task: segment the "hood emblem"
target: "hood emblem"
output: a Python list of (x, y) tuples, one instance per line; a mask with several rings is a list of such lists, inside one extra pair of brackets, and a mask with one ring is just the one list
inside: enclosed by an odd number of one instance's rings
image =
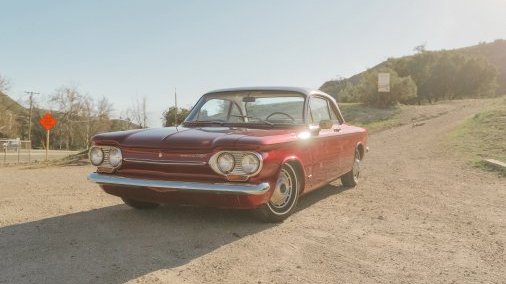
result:
[(158, 154), (158, 158), (162, 158), (163, 155), (162, 152), (159, 152)]

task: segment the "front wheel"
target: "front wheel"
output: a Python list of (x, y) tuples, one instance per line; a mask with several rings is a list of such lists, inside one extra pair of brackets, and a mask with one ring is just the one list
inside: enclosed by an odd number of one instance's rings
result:
[(355, 154), (353, 166), (354, 167), (350, 171), (341, 177), (342, 184), (347, 187), (354, 187), (358, 184), (360, 173), (360, 167), (361, 157), (360, 152), (357, 147)]
[(300, 184), (297, 172), (292, 165), (287, 163), (282, 166), (274, 191), (268, 203), (267, 203), (256, 209), (258, 218), (265, 222), (281, 222), (291, 215), (295, 210), (300, 190)]
[(128, 198), (122, 197), (121, 198), (124, 202), (124, 203), (133, 208), (138, 209), (152, 209), (157, 207), (161, 204), (148, 202), (142, 201), (140, 201)]

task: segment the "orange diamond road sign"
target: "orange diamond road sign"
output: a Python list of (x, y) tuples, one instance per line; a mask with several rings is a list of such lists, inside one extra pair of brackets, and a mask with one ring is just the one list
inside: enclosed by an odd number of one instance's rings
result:
[(52, 113), (45, 113), (45, 114), (39, 121), (39, 122), (43, 128), (44, 127), (47, 130), (49, 130), (53, 128), (56, 125), (57, 121), (51, 114)]

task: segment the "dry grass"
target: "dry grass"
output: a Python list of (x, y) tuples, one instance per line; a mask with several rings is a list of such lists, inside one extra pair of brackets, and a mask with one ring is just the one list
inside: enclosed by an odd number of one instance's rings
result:
[(376, 108), (370, 107), (357, 103), (340, 103), (339, 105), (345, 119), (350, 124), (367, 128), (371, 134), (394, 127), (410, 124), (414, 124), (422, 122), (426, 120), (440, 116), (460, 107), (470, 100), (460, 100), (458, 101), (445, 101), (432, 105), (402, 105), (386, 108)]
[(77, 166), (81, 166), (90, 164), (88, 158), (88, 150), (84, 150), (76, 154), (70, 155), (59, 159), (46, 161), (36, 162), (21, 167), (24, 169), (33, 169), (49, 167), (54, 167)]
[(348, 123), (355, 125), (368, 128), (369, 132), (376, 132), (385, 129), (400, 125), (398, 118), (402, 108), (400, 106), (385, 108), (376, 108), (365, 106), (361, 104), (357, 103), (341, 103), (339, 105), (345, 119)]
[[(488, 168), (481, 160), (489, 158), (506, 162), (506, 97), (495, 100), (487, 109), (464, 122), (461, 126), (454, 130), (449, 135), (451, 145), (466, 159), (476, 166), (482, 168)], [(506, 171), (501, 171), (502, 175), (506, 177)]]

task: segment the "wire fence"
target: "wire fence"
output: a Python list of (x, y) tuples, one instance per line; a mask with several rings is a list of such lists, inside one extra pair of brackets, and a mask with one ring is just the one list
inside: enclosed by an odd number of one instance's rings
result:
[[(0, 166), (27, 163), (45, 161), (46, 157), (46, 153), (45, 149), (32, 149), (30, 140), (10, 139), (0, 139)], [(51, 160), (59, 159), (77, 153), (77, 151), (49, 150), (48, 153), (48, 159)]]
[(9, 139), (0, 139), (0, 149), (2, 153), (2, 164), (6, 164), (19, 163), (23, 162), (26, 158), (29, 163), (31, 159), (30, 155), (31, 145), (31, 140)]

